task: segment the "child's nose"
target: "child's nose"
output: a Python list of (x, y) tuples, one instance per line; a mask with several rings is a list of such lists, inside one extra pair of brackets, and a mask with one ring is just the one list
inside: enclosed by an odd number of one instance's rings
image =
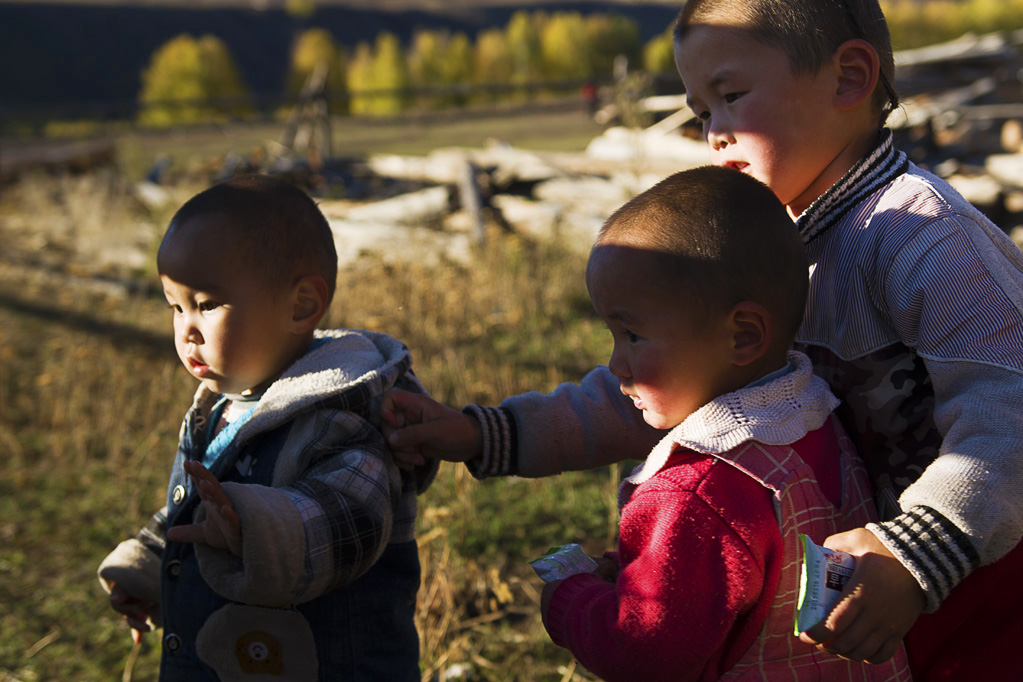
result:
[(715, 131), (711, 131), (708, 135), (708, 143), (713, 150), (720, 151), (726, 148), (729, 144), (727, 137)]
[(715, 151), (720, 151), (728, 147), (733, 141), (732, 136), (722, 124), (713, 122), (708, 125), (706, 137), (708, 145)]
[(202, 335), (198, 327), (190, 320), (186, 319), (182, 323), (179, 333), (182, 341), (187, 344), (193, 343), (198, 344), (202, 344)]
[(609, 369), (612, 373), (614, 375), (621, 380), (626, 379), (630, 376), (628, 365), (623, 359), (618, 352), (613, 351), (608, 364)]

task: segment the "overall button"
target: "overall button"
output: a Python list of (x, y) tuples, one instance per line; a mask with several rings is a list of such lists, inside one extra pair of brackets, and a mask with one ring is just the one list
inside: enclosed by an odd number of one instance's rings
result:
[(180, 575), (181, 571), (181, 560), (172, 560), (167, 563), (166, 568), (166, 575), (170, 578), (176, 578)]
[(172, 633), (165, 636), (164, 639), (164, 649), (173, 654), (179, 652), (182, 646), (182, 639), (177, 635)]
[(175, 504), (180, 505), (185, 499), (187, 495), (186, 491), (183, 485), (179, 485), (175, 486), (172, 493), (172, 500)]

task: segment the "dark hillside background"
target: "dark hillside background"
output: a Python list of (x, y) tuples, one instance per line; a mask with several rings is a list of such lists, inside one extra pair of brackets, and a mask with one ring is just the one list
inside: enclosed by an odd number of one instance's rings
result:
[(451, 7), (393, 11), (334, 6), (319, 7), (309, 19), (296, 20), (280, 9), (210, 8), (153, 6), (29, 3), (0, 3), (0, 114), (5, 108), (11, 113), (36, 111), (63, 118), (88, 118), (131, 115), (140, 86), (140, 72), (146, 67), (153, 52), (165, 42), (180, 33), (213, 34), (227, 43), (249, 88), (256, 96), (276, 96), (283, 90), (291, 40), (298, 31), (315, 26), (328, 29), (338, 43), (351, 47), (362, 41), (372, 41), (381, 30), (391, 31), (406, 43), (416, 30), (446, 28), (467, 33), (472, 39), (480, 29), (505, 26), (514, 12), (520, 9), (589, 13), (617, 13), (638, 21), (643, 42), (666, 29), (678, 9), (674, 5), (597, 2), (529, 3), (467, 7), (457, 2)]

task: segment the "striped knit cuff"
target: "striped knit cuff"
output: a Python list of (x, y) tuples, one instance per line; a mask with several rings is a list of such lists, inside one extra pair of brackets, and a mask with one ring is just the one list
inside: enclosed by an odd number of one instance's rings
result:
[(868, 524), (867, 528), (878, 538), (913, 575), (924, 591), (926, 600), (925, 612), (930, 613), (935, 611), (953, 588), (980, 564), (979, 556), (965, 533), (935, 510), (923, 505), (911, 508), (893, 520), (877, 524)]
[(146, 526), (139, 531), (136, 538), (141, 544), (158, 557), (162, 557), (166, 541), (167, 522), (166, 515), (166, 506), (152, 516)]
[(483, 453), (481, 458), (468, 461), (466, 465), (472, 475), (479, 480), (492, 476), (513, 475), (517, 474), (516, 431), (514, 417), (508, 409), (497, 407), (485, 407), (471, 404), (463, 407), (462, 412), (477, 419), (481, 427), (483, 442)]

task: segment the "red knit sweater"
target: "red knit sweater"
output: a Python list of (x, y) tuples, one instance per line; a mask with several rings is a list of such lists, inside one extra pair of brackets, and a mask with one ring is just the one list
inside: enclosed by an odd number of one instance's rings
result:
[[(607, 681), (715, 680), (732, 667), (756, 639), (774, 599), (782, 564), (782, 538), (769, 489), (724, 461), (679, 448), (654, 477), (637, 487), (621, 513), (619, 551), (621, 570), (616, 583), (609, 583), (592, 574), (576, 575), (562, 582), (551, 597), (546, 625), (553, 642), (570, 650), (586, 667)], [(836, 466), (824, 467), (810, 455), (803, 458), (817, 471), (824, 491), (837, 497), (840, 484)], [(819, 429), (792, 446), (804, 453), (835, 452), (819, 439), (827, 437)]]

